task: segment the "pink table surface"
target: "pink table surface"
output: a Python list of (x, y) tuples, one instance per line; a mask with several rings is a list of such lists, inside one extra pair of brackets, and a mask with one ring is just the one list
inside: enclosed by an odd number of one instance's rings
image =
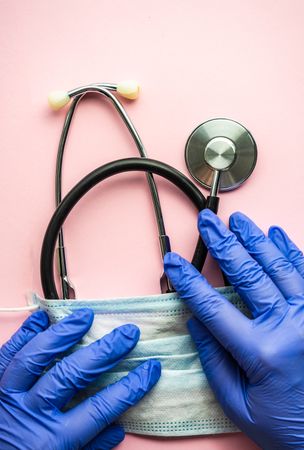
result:
[[(219, 214), (226, 222), (231, 211), (241, 210), (249, 215), (266, 231), (270, 224), (278, 223), (285, 227), (300, 246), (304, 246), (303, 221), (303, 137), (304, 94), (303, 73), (304, 3), (300, 0), (240, 0), (142, 1), (52, 0), (1, 1), (0, 6), (1, 78), (1, 175), (0, 179), (1, 225), (1, 305), (25, 305), (25, 294), (32, 289), (42, 294), (39, 276), (39, 257), (42, 238), (54, 206), (53, 182), (56, 152), (65, 112), (54, 113), (48, 110), (46, 95), (52, 89), (69, 89), (86, 83), (136, 78), (142, 85), (141, 97), (135, 102), (123, 102), (139, 130), (150, 156), (164, 161), (187, 173), (183, 155), (186, 138), (199, 123), (214, 117), (228, 117), (239, 121), (249, 128), (257, 141), (259, 156), (255, 173), (241, 189), (223, 195)], [(127, 174), (108, 181), (94, 189), (75, 209), (65, 226), (70, 274), (80, 297), (124, 296), (157, 293), (159, 275), (162, 269), (157, 243), (155, 223), (144, 174)], [(92, 97), (84, 101), (78, 112), (67, 149), (64, 170), (64, 192), (93, 168), (113, 159), (138, 155), (134, 145), (111, 107), (99, 98)], [(176, 189), (163, 180), (159, 180), (159, 188), (168, 230), (175, 250), (190, 259), (197, 238), (195, 210)], [(253, 449), (257, 447), (241, 434), (166, 441), (129, 436), (119, 448), (154, 450), (162, 448), (187, 449)], [(0, 314), (1, 340), (7, 339), (27, 314)], [(206, 273), (211, 282), (218, 283), (215, 265), (211, 263)]]

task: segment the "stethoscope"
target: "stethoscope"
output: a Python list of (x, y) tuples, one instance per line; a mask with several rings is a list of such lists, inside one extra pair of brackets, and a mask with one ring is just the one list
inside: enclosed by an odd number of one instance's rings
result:
[[(241, 123), (228, 119), (212, 119), (201, 124), (192, 132), (186, 144), (185, 158), (188, 169), (193, 178), (211, 192), (207, 199), (190, 179), (171, 166), (156, 160), (149, 159), (139, 135), (121, 103), (111, 91), (115, 91), (125, 98), (134, 99), (138, 97), (139, 89), (137, 82), (130, 81), (116, 84), (106, 83), (91, 84), (68, 91), (56, 91), (50, 94), (49, 103), (54, 110), (60, 109), (72, 100), (70, 107), (67, 112), (58, 148), (55, 183), (56, 199), (56, 209), (48, 225), (42, 245), (40, 266), (41, 270), (41, 280), (45, 298), (58, 300), (59, 296), (56, 287), (53, 269), (56, 243), (58, 242), (57, 250), (62, 293), (61, 297), (67, 299), (76, 297), (75, 290), (68, 276), (62, 226), (72, 209), (85, 194), (97, 184), (116, 174), (132, 171), (145, 171), (152, 198), (157, 224), (162, 257), (171, 250), (170, 239), (166, 232), (158, 191), (153, 174), (162, 176), (182, 190), (199, 211), (207, 207), (217, 213), (219, 201), (218, 193), (238, 188), (251, 174), (255, 166), (257, 158), (257, 146), (251, 134)], [(67, 138), (76, 107), (86, 94), (93, 92), (103, 95), (111, 101), (126, 125), (139, 151), (140, 157), (121, 159), (102, 165), (87, 175), (73, 187), (62, 200), (62, 161)], [(192, 260), (194, 266), (201, 272), (207, 256), (207, 248), (199, 237)], [(174, 291), (164, 272), (160, 278), (161, 293)]]

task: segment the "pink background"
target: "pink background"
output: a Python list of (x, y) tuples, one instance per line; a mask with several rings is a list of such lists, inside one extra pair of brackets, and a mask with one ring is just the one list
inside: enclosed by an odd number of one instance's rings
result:
[[(232, 211), (241, 210), (249, 215), (266, 231), (270, 224), (282, 224), (299, 245), (304, 246), (303, 223), (303, 135), (304, 95), (303, 73), (304, 3), (300, 0), (161, 1), (29, 0), (25, 2), (2, 0), (0, 4), (1, 82), (1, 154), (0, 200), (2, 211), (1, 230), (1, 306), (21, 306), (25, 304), (25, 293), (31, 290), (41, 292), (39, 273), (39, 257), (42, 238), (54, 206), (53, 182), (56, 152), (65, 112), (53, 113), (48, 108), (45, 97), (52, 89), (70, 89), (83, 84), (100, 81), (116, 82), (122, 79), (138, 79), (143, 88), (137, 102), (123, 102), (139, 131), (151, 157), (164, 161), (187, 173), (183, 155), (186, 138), (199, 123), (214, 117), (228, 117), (239, 121), (250, 129), (257, 142), (259, 154), (256, 170), (247, 183), (238, 190), (222, 196), (220, 215), (226, 221)], [(144, 174), (118, 176), (96, 188), (76, 208), (65, 226), (70, 274), (80, 298), (158, 293), (158, 281), (162, 268), (157, 242), (155, 223)], [(93, 168), (110, 160), (138, 155), (136, 149), (113, 109), (98, 97), (85, 100), (79, 109), (67, 148), (64, 169), (64, 192)], [(168, 230), (175, 250), (190, 259), (197, 238), (195, 210), (174, 187), (161, 179), (158, 183)], [(120, 449), (209, 449), (255, 449), (255, 445), (242, 435), (231, 435), (167, 441), (128, 436)], [(8, 338), (27, 315), (23, 314), (1, 314), (1, 341)], [(208, 277), (216, 283), (215, 267), (209, 264)]]

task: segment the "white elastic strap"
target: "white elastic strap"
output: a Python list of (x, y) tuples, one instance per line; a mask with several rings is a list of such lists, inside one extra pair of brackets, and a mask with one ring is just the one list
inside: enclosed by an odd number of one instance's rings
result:
[(33, 296), (34, 296), (32, 292), (29, 292), (25, 295), (27, 304), (26, 306), (16, 307), (0, 307), (0, 313), (3, 312), (18, 312), (35, 311), (39, 309), (39, 305), (34, 303), (33, 300)]
[(0, 307), (0, 312), (15, 312), (30, 311), (34, 311), (39, 309), (39, 305), (28, 305), (30, 306), (16, 307)]

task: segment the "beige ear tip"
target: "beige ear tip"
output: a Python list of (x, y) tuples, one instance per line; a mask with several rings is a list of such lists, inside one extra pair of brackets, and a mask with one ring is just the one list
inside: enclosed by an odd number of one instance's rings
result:
[(67, 92), (58, 90), (59, 91), (52, 91), (48, 96), (48, 101), (49, 105), (52, 109), (56, 111), (60, 109), (67, 104), (70, 100), (70, 98)]
[(135, 99), (138, 97), (140, 88), (139, 84), (135, 81), (131, 80), (127, 81), (125, 81), (117, 83), (117, 92), (123, 97), (130, 99)]

